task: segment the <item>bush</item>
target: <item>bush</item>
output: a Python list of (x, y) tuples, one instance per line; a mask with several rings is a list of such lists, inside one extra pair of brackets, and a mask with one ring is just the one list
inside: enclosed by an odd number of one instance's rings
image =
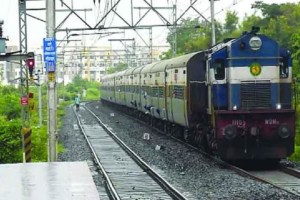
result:
[(48, 158), (47, 152), (48, 153), (47, 147), (48, 145), (47, 126), (43, 125), (45, 126), (39, 127), (31, 127), (32, 129), (32, 137), (31, 135), (32, 141), (32, 153), (31, 151), (32, 157), (32, 162), (47, 162)]
[(5, 116), (0, 116), (0, 145), (1, 149), (0, 154), (0, 163), (13, 163), (22, 162), (22, 142), (21, 127), (21, 123), (20, 119), (12, 120), (8, 121)]
[(293, 155), (288, 158), (291, 160), (296, 161), (300, 161), (300, 146), (295, 145), (295, 150), (294, 154), (291, 154)]
[(99, 98), (99, 93), (100, 95), (99, 88), (88, 88), (87, 90), (87, 94), (86, 99), (89, 100), (98, 100)]

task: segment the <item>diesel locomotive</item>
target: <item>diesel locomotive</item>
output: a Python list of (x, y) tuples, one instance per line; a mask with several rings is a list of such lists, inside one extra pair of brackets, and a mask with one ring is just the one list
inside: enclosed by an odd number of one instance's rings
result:
[(252, 31), (243, 33), (239, 38), (227, 39), (206, 50), (188, 54), (171, 59), (157, 62), (104, 76), (101, 81), (101, 100), (107, 103), (116, 104), (134, 113), (138, 116), (149, 120), (153, 126), (162, 127), (167, 132), (183, 138), (196, 145), (200, 145), (215, 153), (225, 160), (254, 159), (267, 159), (278, 160), (290, 156), (294, 151), (295, 123), (295, 111), (292, 104), (292, 69), (290, 52), (280, 47), (277, 42), (265, 35), (258, 33), (258, 28), (253, 28)]

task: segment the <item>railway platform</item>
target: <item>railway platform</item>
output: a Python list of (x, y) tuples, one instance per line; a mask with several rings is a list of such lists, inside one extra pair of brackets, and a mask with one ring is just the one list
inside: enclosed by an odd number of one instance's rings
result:
[(99, 195), (86, 162), (54, 162), (50, 163), (29, 163), (7, 164), (0, 165), (0, 180), (1, 184), (0, 191), (0, 200), (49, 200), (100, 200)]

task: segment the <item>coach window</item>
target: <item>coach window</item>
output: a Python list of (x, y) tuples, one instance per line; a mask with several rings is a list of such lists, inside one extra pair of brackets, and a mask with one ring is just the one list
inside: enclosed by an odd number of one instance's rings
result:
[(280, 78), (287, 78), (289, 74), (288, 58), (289, 57), (284, 57), (282, 58), (281, 58), (279, 62), (280, 72)]
[(213, 64), (214, 73), (216, 81), (217, 80), (223, 80), (225, 77), (225, 64), (224, 59), (216, 59)]

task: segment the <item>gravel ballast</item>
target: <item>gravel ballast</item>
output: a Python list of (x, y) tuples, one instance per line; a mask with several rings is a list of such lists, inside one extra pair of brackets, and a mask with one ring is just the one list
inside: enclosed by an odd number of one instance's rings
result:
[[(238, 175), (234, 172), (228, 169), (224, 169), (213, 161), (206, 158), (199, 153), (182, 144), (170, 139), (166, 136), (162, 135), (139, 123), (129, 117), (101, 104), (100, 102), (93, 102), (87, 106), (107, 125), (112, 128), (113, 132), (121, 139), (147, 163), (156, 170), (177, 189), (185, 194), (190, 199), (233, 199), (237, 200), (252, 199), (276, 199), (280, 200), (287, 199), (299, 199), (299, 197), (278, 189), (270, 185), (261, 183)], [(72, 110), (68, 107), (66, 116), (63, 119), (64, 123), (59, 132), (59, 140), (67, 150), (58, 156), (60, 161), (72, 161), (87, 160), (92, 163), (90, 152), (85, 142), (82, 141), (79, 130), (74, 130), (75, 117)], [(101, 176), (97, 175), (99, 177), (93, 176), (98, 189), (103, 187), (103, 181)], [(144, 140), (143, 138), (144, 133), (150, 133), (150, 140)]]

